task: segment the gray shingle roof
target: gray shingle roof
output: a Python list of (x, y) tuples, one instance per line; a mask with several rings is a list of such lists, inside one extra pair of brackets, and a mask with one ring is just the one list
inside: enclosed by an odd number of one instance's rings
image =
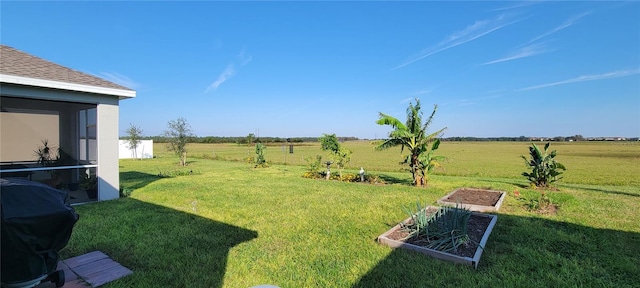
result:
[(0, 74), (19, 76), (23, 77), (54, 81), (116, 89), (133, 91), (132, 89), (119, 85), (101, 78), (83, 73), (57, 64), (34, 56), (5, 45), (0, 45)]

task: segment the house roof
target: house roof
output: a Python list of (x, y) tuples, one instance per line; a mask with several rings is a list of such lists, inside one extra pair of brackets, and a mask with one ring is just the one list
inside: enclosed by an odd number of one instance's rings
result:
[(5, 45), (0, 45), (0, 82), (37, 86), (52, 88), (107, 94), (129, 97), (135, 97), (135, 91), (131, 89), (89, 74), (83, 73), (43, 59), (29, 54)]

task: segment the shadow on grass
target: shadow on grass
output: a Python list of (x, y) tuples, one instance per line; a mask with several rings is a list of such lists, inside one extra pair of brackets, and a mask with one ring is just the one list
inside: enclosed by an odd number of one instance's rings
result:
[(408, 178), (400, 178), (384, 174), (380, 174), (377, 176), (388, 184), (399, 184), (412, 185), (413, 183), (412, 179)]
[(141, 188), (157, 180), (162, 178), (157, 175), (151, 174), (135, 171), (130, 171), (126, 172), (120, 172), (120, 186), (127, 187), (127, 188), (136, 189)]
[(623, 195), (628, 196), (636, 197), (640, 197), (640, 193), (635, 193), (616, 190), (612, 189), (608, 189), (592, 188), (587, 187), (568, 184), (561, 184), (560, 187), (564, 187), (577, 189), (584, 190), (599, 192), (611, 194)]
[(448, 263), (411, 251), (395, 249), (351, 287), (423, 287), (464, 286), (472, 284), (478, 287), (563, 287), (576, 286), (603, 287), (632, 287), (640, 283), (640, 233), (595, 228), (540, 218), (533, 218), (505, 215), (499, 215), (497, 224), (489, 238), (477, 270), (465, 266)]
[(75, 208), (81, 216), (74, 230), (71, 240), (62, 253), (65, 258), (79, 255), (99, 249), (135, 273), (113, 283), (117, 287), (135, 287), (148, 286), (151, 282), (158, 287), (222, 287), (224, 278), (229, 250), (242, 243), (259, 237), (257, 232), (172, 209), (147, 203), (130, 198), (115, 200), (79, 206)]

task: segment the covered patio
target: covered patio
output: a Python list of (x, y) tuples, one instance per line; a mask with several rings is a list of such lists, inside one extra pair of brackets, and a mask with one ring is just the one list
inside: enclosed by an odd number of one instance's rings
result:
[(69, 190), (70, 203), (79, 203), (119, 198), (118, 137), (119, 100), (136, 97), (135, 91), (92, 75), (80, 72), (34, 56), (5, 45), (0, 45), (0, 146), (0, 178), (18, 177), (41, 182), (60, 189)]

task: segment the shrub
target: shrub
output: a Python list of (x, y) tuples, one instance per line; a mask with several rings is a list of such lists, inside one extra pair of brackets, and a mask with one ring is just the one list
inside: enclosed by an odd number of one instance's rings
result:
[(131, 194), (133, 190), (129, 188), (123, 187), (121, 186), (119, 190), (119, 196), (122, 198), (129, 197)]
[(551, 184), (563, 178), (558, 176), (564, 173), (558, 170), (566, 170), (565, 166), (555, 160), (557, 154), (556, 150), (551, 151), (551, 153), (547, 153), (550, 143), (548, 142), (544, 147), (544, 154), (533, 142), (531, 147), (529, 147), (530, 159), (527, 159), (524, 155), (520, 156), (525, 160), (525, 164), (532, 169), (531, 173), (525, 172), (522, 173), (530, 182), (533, 185), (540, 188), (546, 188)]
[(304, 159), (307, 164), (306, 168), (309, 173), (318, 173), (321, 171), (322, 165), (322, 156), (320, 155), (316, 155), (315, 158), (311, 156), (305, 157)]
[(264, 150), (267, 148), (261, 143), (257, 143), (255, 146), (255, 151), (256, 155), (255, 160), (255, 168), (260, 167), (267, 167), (269, 166), (265, 159), (264, 154)]

